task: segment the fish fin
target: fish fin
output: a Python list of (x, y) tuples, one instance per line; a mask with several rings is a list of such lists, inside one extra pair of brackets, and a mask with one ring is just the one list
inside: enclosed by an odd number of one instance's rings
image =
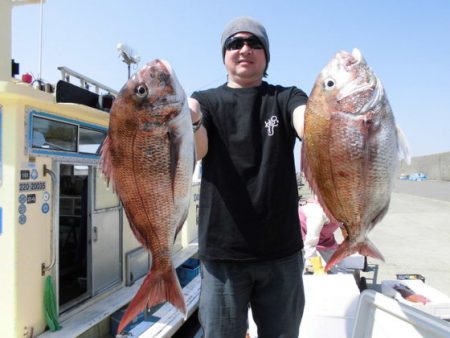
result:
[[(176, 193), (178, 181), (177, 180), (177, 172), (180, 168), (179, 158), (180, 148), (180, 143), (179, 140), (181, 139), (174, 134), (169, 133), (169, 137), (171, 141), (170, 154), (170, 171), (172, 186), (172, 191), (173, 201), (175, 205), (177, 196)], [(175, 231), (174, 238), (174, 243), (178, 234), (181, 230), (188, 215), (189, 210), (190, 209), (186, 208), (180, 218), (180, 221)], [(194, 151), (194, 159), (195, 157), (195, 149)], [(195, 166), (195, 160), (194, 162), (194, 168)]]
[(190, 209), (186, 208), (184, 213), (182, 217), (181, 216), (180, 221), (176, 229), (174, 236), (174, 243), (175, 243), (178, 233), (180, 232), (183, 226), (185, 221), (186, 221), (189, 211), (189, 210)]
[(368, 228), (368, 230), (370, 230), (378, 223), (382, 220), (387, 213), (389, 209), (390, 204), (390, 200), (391, 198), (389, 197), (386, 202), (385, 205), (380, 211), (373, 219), (371, 223)]
[(317, 188), (313, 179), (312, 178), (311, 170), (307, 159), (307, 156), (304, 143), (302, 144), (301, 153), (301, 170), (303, 173), (307, 182), (310, 187), (310, 188), (314, 193), (314, 188)]
[(174, 269), (172, 267), (163, 273), (157, 273), (153, 265), (151, 270), (146, 277), (137, 293), (127, 308), (118, 326), (117, 334), (123, 331), (123, 330), (137, 315), (147, 307), (151, 307), (165, 301), (169, 302), (182, 312), (186, 319), (187, 311), (183, 293)]
[(192, 173), (194, 173), (197, 162), (197, 150), (195, 146), (195, 145), (194, 143), (193, 150), (193, 164)]
[(170, 143), (170, 174), (172, 185), (172, 192), (174, 193), (171, 195), (175, 197), (175, 194), (176, 176), (179, 164), (180, 140), (181, 139), (177, 136), (176, 131), (169, 131), (168, 134), (169, 139)]
[(346, 257), (351, 255), (355, 253), (358, 253), (364, 256), (368, 256), (382, 260), (384, 263), (384, 257), (369, 239), (367, 239), (363, 242), (351, 243), (347, 238), (341, 243), (330, 259), (327, 263), (325, 267), (325, 271), (329, 271), (333, 266), (341, 261)]
[[(327, 205), (322, 197), (318, 184), (314, 178), (312, 171), (310, 167), (307, 159), (306, 148), (302, 144), (301, 155), (301, 169), (310, 188), (315, 197), (322, 208), (325, 214), (331, 222), (338, 223), (342, 223), (334, 217), (333, 213), (328, 209)], [(333, 200), (340, 201), (337, 194)]]
[(110, 181), (114, 192), (115, 190), (116, 192), (115, 188), (113, 170), (112, 160), (110, 146), (111, 148), (111, 139), (108, 135), (104, 140), (100, 148), (100, 156), (101, 154), (100, 163), (101, 169), (106, 181), (109, 187)]
[(398, 147), (398, 156), (400, 160), (405, 160), (406, 164), (410, 165), (411, 163), (410, 147), (407, 139), (406, 136), (400, 127), (396, 126), (397, 131)]

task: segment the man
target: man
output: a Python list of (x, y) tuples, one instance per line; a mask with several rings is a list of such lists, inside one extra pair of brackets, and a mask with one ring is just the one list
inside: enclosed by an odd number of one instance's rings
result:
[(227, 83), (216, 88), (193, 93), (189, 101), (194, 131), (198, 159), (202, 159), (202, 174), (199, 219), (199, 256), (201, 261), (202, 285), (200, 299), (200, 320), (206, 338), (244, 337), (247, 329), (247, 311), (250, 304), (260, 337), (297, 337), (304, 306), (304, 297), (302, 277), (303, 260), (301, 255), (302, 243), (297, 208), (298, 198), (293, 151), (296, 137), (303, 134), (303, 117), (307, 96), (299, 88), (270, 85), (264, 81), (270, 58), (269, 42), (265, 28), (257, 21), (248, 17), (239, 17), (229, 23), (222, 34), (222, 56), (228, 76)]

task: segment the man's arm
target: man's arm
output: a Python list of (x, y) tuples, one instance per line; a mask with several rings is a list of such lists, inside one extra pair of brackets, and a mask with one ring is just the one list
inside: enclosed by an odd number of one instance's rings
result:
[[(206, 129), (202, 124), (194, 133), (194, 137), (196, 146), (196, 161), (200, 160), (207, 154), (208, 148), (208, 141)], [(188, 100), (188, 105), (190, 109), (192, 122), (194, 124), (202, 119), (202, 114), (199, 102), (196, 99), (190, 98)]]
[(293, 124), (299, 138), (303, 140), (304, 132), (304, 117), (306, 105), (302, 105), (295, 108), (295, 109), (293, 113)]

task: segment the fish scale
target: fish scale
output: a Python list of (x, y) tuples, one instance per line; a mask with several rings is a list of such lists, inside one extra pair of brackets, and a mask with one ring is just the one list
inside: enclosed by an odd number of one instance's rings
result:
[(330, 220), (342, 223), (346, 230), (347, 236), (330, 259), (325, 268), (326, 271), (347, 256), (357, 252), (363, 255), (385, 260), (382, 255), (367, 237), (368, 232), (382, 219), (388, 210), (395, 172), (399, 161), (399, 154), (409, 154), (405, 140), (401, 138), (390, 106), (380, 81), (366, 63), (359, 50), (355, 49), (352, 53), (343, 51), (336, 54), (320, 73), (313, 88), (305, 110), (304, 135), (302, 146), (302, 169), (308, 182)]
[(186, 315), (186, 306), (183, 294), (172, 263), (173, 246), (176, 236), (186, 219), (189, 207), (191, 182), (194, 165), (194, 141), (190, 115), (187, 105), (185, 94), (169, 64), (162, 60), (154, 60), (138, 71), (122, 88), (112, 106), (108, 134), (102, 148), (102, 170), (108, 182), (111, 182), (122, 203), (134, 235), (152, 255), (152, 265), (140, 288), (129, 305), (118, 327), (118, 333), (147, 306), (149, 307), (165, 301), (169, 302)]

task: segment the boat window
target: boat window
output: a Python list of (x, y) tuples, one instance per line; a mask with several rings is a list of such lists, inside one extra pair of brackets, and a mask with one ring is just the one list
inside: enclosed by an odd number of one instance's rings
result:
[(79, 152), (93, 154), (99, 154), (99, 149), (102, 143), (106, 136), (104, 132), (99, 131), (82, 127), (80, 127), (79, 132)]
[(74, 170), (73, 174), (79, 176), (88, 176), (89, 172), (89, 167), (84, 165), (74, 165)]
[(111, 192), (113, 191), (111, 184), (108, 186), (105, 179), (101, 173), (101, 169), (97, 168), (95, 178), (95, 210), (110, 208), (119, 206), (119, 200), (116, 194)]
[(33, 119), (33, 127), (32, 144), (33, 148), (38, 148), (63, 151), (76, 152), (77, 150), (77, 144), (78, 126), (57, 121), (34, 116)]

